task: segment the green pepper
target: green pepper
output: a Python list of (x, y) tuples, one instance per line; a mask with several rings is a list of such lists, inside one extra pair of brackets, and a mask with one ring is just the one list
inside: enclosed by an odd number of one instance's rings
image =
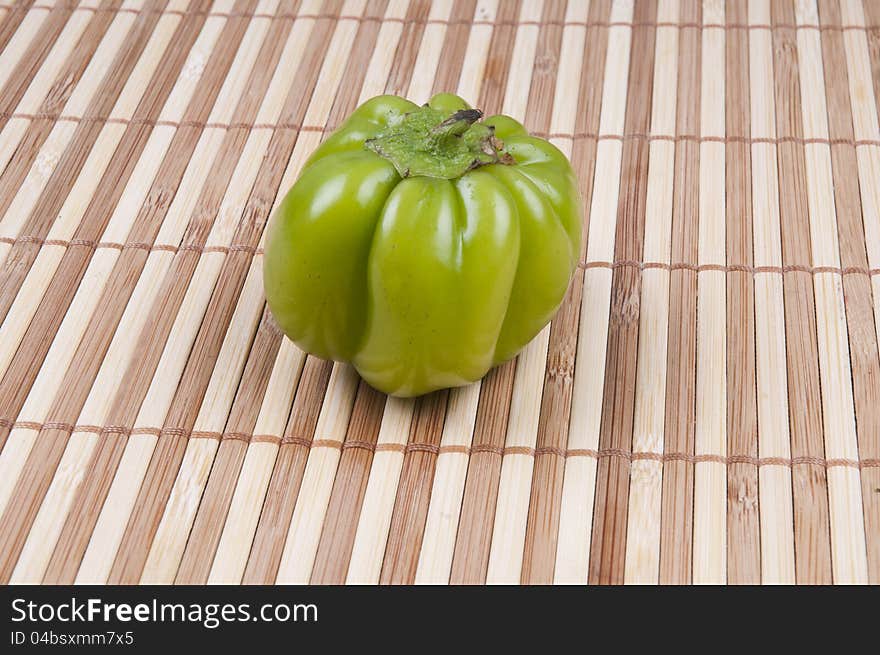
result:
[(264, 284), (268, 305), (282, 331), (303, 350), (321, 358), (350, 362), (372, 387), (396, 396), (412, 396), (476, 381), (494, 366), (515, 356), (551, 319), (563, 299), (579, 255), (581, 235), (581, 203), (573, 170), (564, 154), (547, 141), (529, 135), (519, 122), (502, 114), (484, 119), (457, 95), (439, 94), (423, 107), (396, 96), (379, 96), (365, 102), (314, 152), (270, 221), (265, 243)]

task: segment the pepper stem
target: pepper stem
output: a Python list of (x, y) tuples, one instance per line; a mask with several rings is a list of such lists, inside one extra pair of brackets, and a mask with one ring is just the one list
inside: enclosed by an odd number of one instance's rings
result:
[(438, 137), (443, 138), (451, 136), (460, 136), (470, 128), (475, 123), (481, 119), (483, 115), (482, 111), (475, 109), (464, 109), (456, 112), (433, 128), (432, 133)]
[(477, 109), (462, 109), (448, 116), (429, 106), (424, 106), (404, 116), (402, 120), (375, 137), (364, 142), (366, 147), (391, 162), (402, 177), (423, 176), (447, 179), (455, 179), (480, 166), (499, 163), (506, 164), (514, 163), (510, 155), (502, 151), (503, 145), (494, 135), (494, 127), (479, 122), (484, 113)]

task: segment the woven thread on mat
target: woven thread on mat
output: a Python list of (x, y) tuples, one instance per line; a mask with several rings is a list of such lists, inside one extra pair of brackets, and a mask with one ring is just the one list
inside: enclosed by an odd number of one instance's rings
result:
[[(583, 270), (599, 268), (605, 269), (634, 268), (641, 270), (659, 269), (668, 271), (685, 270), (696, 272), (714, 271), (727, 273), (734, 272), (741, 272), (753, 274), (780, 274), (797, 272), (811, 274), (832, 273), (830, 274), (871, 276), (880, 275), (880, 268), (815, 266), (793, 264), (781, 266), (758, 266), (734, 264), (725, 265), (717, 264), (693, 264), (685, 262), (642, 262), (634, 260), (621, 260), (613, 262), (601, 261), (593, 261), (579, 262), (577, 266)], [(232, 244), (228, 246), (201, 246), (197, 244), (185, 244), (177, 246), (172, 244), (152, 244), (144, 242), (102, 242), (80, 239), (67, 240), (55, 239), (44, 239), (36, 236), (26, 235), (17, 237), (0, 237), (0, 243), (14, 245), (18, 243), (60, 247), (84, 247), (94, 249), (102, 249), (159, 251), (175, 253), (179, 252), (216, 253), (244, 252), (253, 255), (263, 255), (264, 249), (247, 244)]]
[[(853, 147), (880, 146), (880, 139), (855, 139), (784, 136), (774, 137), (710, 136), (690, 134), (662, 134), (640, 133), (617, 134), (588, 132), (554, 132), (532, 131), (533, 135), (545, 138), (560, 138), (576, 140), (609, 140), (624, 141), (635, 140), (672, 142), (765, 144), (776, 145), (787, 143), (803, 145), (848, 145)], [(289, 122), (222, 122), (186, 120), (182, 121), (142, 118), (120, 118), (104, 116), (76, 116), (46, 112), (8, 112), (0, 112), (0, 120), (18, 119), (23, 120), (43, 120), (61, 122), (160, 126), (176, 128), (189, 127), (203, 129), (237, 129), (266, 130), (286, 129), (308, 132), (332, 132), (338, 125), (319, 126)]]
[(308, 448), (359, 449), (375, 452), (395, 452), (403, 454), (414, 452), (423, 452), (438, 456), (442, 454), (457, 454), (470, 455), (487, 453), (499, 456), (521, 455), (531, 457), (551, 455), (563, 458), (585, 457), (594, 459), (617, 458), (631, 462), (643, 460), (660, 462), (681, 461), (692, 463), (746, 464), (756, 466), (782, 466), (813, 465), (827, 468), (844, 467), (861, 469), (866, 468), (880, 468), (880, 459), (869, 459), (857, 460), (840, 458), (800, 457), (789, 458), (769, 457), (763, 458), (746, 455), (729, 455), (676, 453), (634, 452), (618, 449), (569, 449), (548, 447), (502, 446), (479, 444), (468, 447), (460, 445), (444, 446), (435, 444), (415, 443), (374, 443), (362, 440), (341, 441), (336, 439), (311, 439), (304, 437), (259, 434), (251, 435), (240, 432), (223, 433), (212, 431), (187, 430), (179, 427), (144, 427), (128, 428), (121, 426), (76, 425), (60, 422), (46, 422), (16, 421), (6, 418), (0, 418), (0, 428), (38, 430), (55, 430), (101, 434), (168, 436), (186, 437), (195, 439), (236, 440), (247, 442), (263, 442), (302, 446)]

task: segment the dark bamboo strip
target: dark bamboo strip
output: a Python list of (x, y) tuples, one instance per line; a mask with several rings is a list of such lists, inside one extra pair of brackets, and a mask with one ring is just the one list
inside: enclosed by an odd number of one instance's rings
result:
[[(667, 360), (667, 386), (665, 406), (664, 451), (693, 454), (695, 442), (697, 296), (697, 272), (686, 269), (670, 272)], [(692, 550), (694, 467), (690, 461), (664, 461), (661, 509), (661, 533), (659, 583), (683, 584), (692, 581)], [(697, 143), (677, 142), (675, 159), (671, 253), (672, 261), (698, 263), (700, 151)], [(679, 39), (677, 133), (696, 134), (700, 132), (701, 36), (698, 30), (682, 30)], [(690, 1), (682, 7), (681, 18), (690, 22), (699, 22), (701, 13), (697, 3)]]
[[(849, 339), (859, 456), (863, 461), (880, 455), (880, 366), (875, 321), (879, 319), (874, 304), (870, 278), (846, 277), (843, 282)], [(855, 149), (845, 145), (833, 145), (831, 151), (841, 266), (868, 265), (865, 236), (859, 187), (858, 166)], [(823, 62), (830, 138), (853, 138), (852, 116), (843, 37), (841, 32), (828, 30), (822, 33)], [(880, 585), (880, 492), (880, 475), (878, 471), (866, 469), (861, 472), (862, 498), (867, 544), (869, 581)], [(840, 24), (839, 5), (822, 0), (819, 5), (821, 25), (835, 26)], [(821, 473), (806, 464), (793, 469), (796, 482), (808, 472), (812, 479)], [(867, 11), (880, 16), (880, 7), (866, 6)], [(871, 60), (876, 73), (879, 69), (880, 58)]]
[(176, 584), (205, 584), (209, 575), (248, 446), (248, 440), (225, 435), (252, 435), (283, 336), (265, 306), (253, 344), (249, 351), (246, 366), (203, 494), (175, 581)]
[[(824, 450), (815, 308), (812, 280), (802, 275), (783, 274), (789, 406), (792, 456), (824, 457)], [(795, 571), (798, 582), (822, 583), (831, 581), (831, 556), (826, 477), (824, 470), (803, 464), (793, 468), (792, 475), (795, 530)], [(812, 261), (812, 255), (806, 173), (803, 146), (796, 143), (782, 143), (777, 148), (779, 179), (779, 202), (783, 264), (799, 261)], [(777, 135), (803, 137), (796, 33), (788, 29), (773, 30), (776, 116)], [(784, 25), (794, 18), (792, 4), (776, 0), (772, 5), (772, 21)]]
[[(216, 477), (213, 469), (187, 547), (178, 577), (178, 582), (205, 582), (209, 574), (213, 556), (218, 546), (223, 529), (223, 522), (230, 505), (235, 486), (224, 481), (226, 474), (238, 478), (248, 445), (237, 439), (229, 439), (221, 443), (214, 466), (218, 473)], [(363, 81), (364, 68), (350, 66), (345, 70), (327, 124), (339, 124), (355, 106)], [(368, 61), (375, 45), (380, 25), (376, 22), (363, 22), (359, 27), (352, 50), (352, 61)], [(270, 372), (281, 337), (276, 325), (264, 319), (261, 331), (271, 331), (271, 338), (276, 344), (272, 350), (253, 352), (248, 356), (248, 366), (252, 365), (253, 358), (271, 356), (271, 360), (257, 364)], [(374, 1), (366, 7), (366, 16), (381, 16), (387, 3)], [(255, 403), (253, 419), (254, 423), (259, 410), (259, 403)], [(210, 493), (215, 489), (222, 489), (222, 493)], [(211, 517), (210, 521), (202, 516)], [(262, 396), (262, 391), (255, 400)]]
[(437, 455), (433, 448), (439, 447), (447, 404), (449, 390), (442, 390), (422, 397), (416, 402), (408, 444), (418, 447), (405, 453), (380, 577), (380, 584), (414, 584), (430, 499)]
[(0, 24), (0, 53), (4, 50), (21, 24), (33, 4), (33, 0), (22, 0), (13, 4)]
[(332, 363), (309, 356), (306, 360), (283, 441), (280, 445), (243, 579), (243, 584), (271, 584), (275, 580), (283, 552), (284, 543), (298, 496), (321, 405), (330, 377)]
[[(473, 454), (469, 460), (462, 507), (452, 565), (451, 582), (472, 584), (485, 581), (501, 466), (501, 455), (488, 451)], [(503, 446), (515, 370), (515, 361), (511, 361), (492, 371), (482, 382), (473, 438), (475, 448), (484, 445)], [(489, 47), (488, 59), (478, 105), (488, 114), (499, 113), (502, 107), (515, 37), (515, 28), (505, 26), (494, 29)], [(519, 1), (500, 4), (496, 18), (500, 20), (519, 15)]]
[[(641, 275), (630, 269), (618, 269), (613, 272), (600, 441), (600, 447), (619, 449), (626, 452), (631, 451), (637, 361)], [(589, 575), (590, 583), (622, 583), (624, 578), (626, 527), (629, 490), (629, 462), (622, 459), (606, 459), (598, 464)], [(623, 147), (620, 191), (615, 239), (615, 258), (641, 257), (644, 238), (649, 148), (646, 143), (626, 142)], [(627, 130), (645, 131), (649, 128), (652, 98), (655, 28), (646, 26), (633, 30), (626, 117)], [(652, 3), (642, 3), (636, 6), (636, 22), (650, 22), (655, 19), (656, 7)]]
[[(46, 294), (47, 301), (41, 304), (0, 388), (0, 397), (17, 412), (22, 405), (76, 289), (76, 284), (88, 264), (81, 249), (73, 249), (73, 259), (63, 259), (59, 275), (54, 278)], [(10, 540), (0, 545), (0, 579), (8, 579), (25, 538), (65, 448), (69, 432), (62, 429), (44, 429), (22, 470), (15, 493), (32, 500), (30, 505), (9, 506), (0, 523), (4, 528), (4, 538)], [(77, 351), (60, 387), (61, 392), (49, 409), (49, 421), (73, 421), (77, 418), (113, 333), (113, 329), (87, 332), (88, 338)], [(120, 68), (129, 72), (146, 43), (158, 18), (158, 14), (149, 14), (155, 19), (144, 20), (130, 40), (133, 49), (120, 53)], [(165, 96), (170, 92), (174, 77), (161, 76), (157, 73), (149, 85), (146, 100), (150, 103), (148, 111), (157, 113)], [(138, 128), (127, 140), (124, 136), (114, 159), (121, 166), (129, 166), (127, 156), (138, 157), (131, 151), (137, 146), (143, 147), (142, 136)], [(106, 222), (115, 203), (108, 206), (92, 204), (87, 215)], [(186, 32), (182, 26), (179, 33), (182, 43), (195, 38), (197, 25), (190, 25)], [(111, 92), (119, 93), (124, 83), (124, 78), (109, 78)], [(66, 261), (80, 267), (75, 280), (68, 278), (74, 272), (64, 265)], [(182, 66), (185, 53), (169, 62), (170, 66)], [(105, 177), (111, 187), (119, 178)], [(103, 349), (94, 350), (92, 344), (103, 344)]]
[(410, 85), (426, 25), (426, 21), (429, 15), (431, 4), (428, 0), (411, 0), (404, 20), (402, 33), (397, 46), (393, 67), (385, 88), (386, 93), (405, 96)]
[(471, 28), (471, 21), (475, 19), (476, 0), (455, 0), (451, 13), (450, 20), (455, 22), (449, 25), (446, 32), (442, 49), (443, 56), (437, 70), (432, 91), (433, 93), (452, 92), (456, 90), (463, 64)]
[[(110, 574), (109, 583), (135, 584), (140, 576), (186, 449), (186, 439), (179, 431), (192, 429), (215, 363), (252, 259), (250, 252), (243, 250), (227, 253), (166, 418), (152, 458), (117, 553), (117, 557)], [(290, 129), (274, 133), (233, 238), (255, 247), (266, 223), (298, 134)], [(218, 153), (219, 160), (193, 214), (207, 220), (191, 223), (196, 229), (184, 237), (184, 241), (203, 244), (207, 238), (247, 139), (248, 130), (227, 133)], [(198, 253), (179, 252), (166, 280), (168, 295), (160, 291), (158, 300), (166, 322), (160, 331), (166, 335), (150, 354), (151, 367), (155, 367), (180, 305), (170, 301), (169, 296), (182, 299), (198, 264)], [(302, 65), (285, 102), (284, 117), (296, 121), (302, 119), (318, 79), (320, 67)], [(273, 36), (263, 41), (271, 63), (267, 68), (256, 64), (253, 71), (259, 81), (259, 94), (243, 93), (242, 98), (252, 97), (254, 114), (274, 71), (272, 64), (280, 55), (283, 42)], [(323, 57), (329, 44), (328, 38), (323, 50), (314, 54)]]
[[(66, 521), (48, 569), (45, 579), (71, 581), (75, 575), (112, 480), (116, 465), (124, 450), (128, 438), (102, 433)], [(157, 364), (148, 356), (161, 348), (168, 330), (162, 313), (151, 311), (141, 335), (135, 335), (136, 345), (122, 385), (116, 392), (108, 414), (108, 421), (131, 427)], [(186, 111), (189, 116), (206, 117), (210, 112), (244, 32), (244, 18), (225, 25)], [(162, 222), (188, 160), (198, 140), (200, 131), (175, 133), (171, 148), (172, 154), (181, 156), (182, 162), (171, 162), (166, 155), (158, 176), (173, 183), (166, 187), (154, 185), (136, 220), (133, 230), (158, 230), (158, 224), (144, 225), (143, 219), (152, 218)], [(137, 277), (144, 264), (143, 260), (134, 257), (117, 260), (114, 274), (104, 291), (115, 303), (105, 309), (110, 323), (109, 334), (114, 332), (134, 285), (125, 273), (133, 270)], [(203, 23), (186, 26), (180, 49), (172, 47), (174, 55), (167, 68), (160, 68), (157, 74), (171, 88)], [(131, 171), (130, 166), (124, 175), (117, 175), (113, 163), (98, 190), (118, 186), (109, 208), (99, 207), (108, 213), (112, 210)], [(82, 343), (78, 354), (89, 348), (107, 349), (110, 337), (106, 335), (104, 344), (96, 344), (90, 339)], [(138, 134), (134, 157), (135, 161), (145, 145), (148, 134)], [(160, 299), (172, 304), (178, 301), (169, 289), (159, 289)], [(158, 113), (168, 92), (156, 102), (151, 112)], [(196, 223), (206, 232), (205, 220)], [(102, 321), (100, 311), (92, 319)], [(91, 224), (88, 214), (82, 225)], [(107, 217), (100, 216), (101, 223), (106, 223)], [(246, 8), (249, 2), (240, 2)]]
[[(110, 11), (92, 13), (91, 19), (58, 75), (38, 111), (42, 118), (30, 122), (25, 133), (0, 178), (0, 216), (5, 215), (19, 188), (27, 175), (43, 144), (54, 127), (56, 118), (60, 114), (86, 69), (114, 17)], [(121, 0), (103, 0), (101, 8), (113, 8), (121, 5)], [(8, 305), (0, 305), (0, 323), (5, 316)]]
[[(345, 582), (373, 457), (373, 450), (366, 446), (376, 447), (386, 397), (361, 380), (359, 384), (356, 398), (336, 474), (311, 576), (311, 584), (341, 584)], [(358, 447), (345, 447), (354, 444)]]
[[(23, 227), (22, 233), (37, 238), (45, 238), (86, 161), (103, 127), (100, 122), (91, 122), (91, 118), (108, 115), (124, 89), (125, 83), (141, 55), (159, 18), (159, 13), (148, 13), (138, 19), (117, 58), (98, 88), (84, 115), (86, 120), (80, 123)], [(0, 322), (5, 318), (39, 251), (39, 242), (23, 242), (14, 244), (0, 270)], [(145, 97), (140, 105), (145, 109), (134, 117), (141, 119), (158, 119), (159, 104), (144, 104)], [(7, 207), (12, 200), (4, 195), (0, 199), (0, 206)], [(164, 7), (167, 0), (155, 0), (154, 5)], [(141, 131), (127, 130), (130, 139)], [(32, 322), (40, 323), (36, 315)], [(117, 148), (117, 153), (126, 152)], [(166, 81), (162, 84), (168, 84), (174, 80)]]
[[(727, 419), (728, 453), (755, 458), (758, 454), (758, 440), (754, 311), (754, 286), (752, 277), (747, 271), (735, 271), (727, 275)], [(732, 584), (758, 584), (761, 578), (760, 545), (760, 529), (758, 507), (758, 468), (750, 463), (735, 463), (728, 466), (727, 554), (728, 582)], [(753, 249), (750, 145), (736, 141), (726, 145), (726, 215), (728, 264), (749, 267), (753, 265)], [(726, 36), (726, 135), (744, 138), (750, 137), (749, 45), (747, 31), (731, 31)], [(734, 23), (746, 22), (748, 10), (745, 0), (740, 0), (726, 5), (726, 21)]]
[(24, 95), (33, 78), (39, 70), (58, 38), (77, 4), (79, 0), (61, 0), (53, 6), (30, 45), (19, 60), (14, 70), (0, 91), (0, 130), (4, 128), (8, 120), (7, 112), (12, 112)]
[[(570, 286), (559, 314), (554, 317), (551, 329), (536, 440), (538, 448), (565, 448), (567, 444), (567, 429), (570, 410), (582, 278)], [(565, 459), (556, 454), (547, 453), (536, 456), (526, 526), (521, 579), (523, 583), (551, 583), (553, 578)], [(530, 126), (540, 130), (550, 130), (563, 34), (563, 28), (552, 23), (561, 23), (566, 14), (566, 2), (555, 1), (544, 4), (527, 111), (531, 119)]]

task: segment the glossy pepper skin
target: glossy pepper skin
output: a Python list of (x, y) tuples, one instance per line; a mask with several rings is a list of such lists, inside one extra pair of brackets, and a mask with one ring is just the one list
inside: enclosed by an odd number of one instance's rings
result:
[[(414, 396), (442, 388), (467, 384), (484, 376), (490, 368), (516, 355), (550, 320), (563, 299), (579, 256), (581, 236), (581, 206), (576, 180), (566, 157), (551, 143), (528, 135), (522, 125), (507, 116), (492, 116), (479, 124), (463, 99), (443, 93), (432, 98), (420, 115), (416, 104), (397, 96), (379, 96), (364, 103), (315, 151), (272, 218), (265, 241), (264, 282), (268, 305), (282, 331), (305, 351), (322, 358), (350, 362), (371, 386), (395, 396)], [(438, 117), (452, 117), (426, 133), (415, 118), (429, 126)], [(463, 171), (459, 155), (474, 159)], [(406, 125), (425, 137), (426, 141), (405, 130)]]

